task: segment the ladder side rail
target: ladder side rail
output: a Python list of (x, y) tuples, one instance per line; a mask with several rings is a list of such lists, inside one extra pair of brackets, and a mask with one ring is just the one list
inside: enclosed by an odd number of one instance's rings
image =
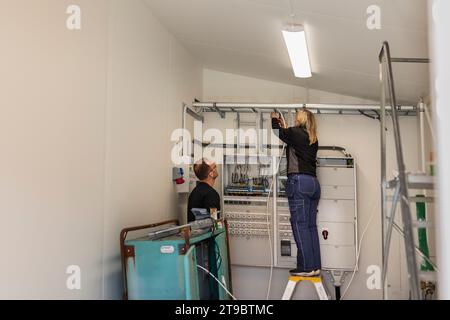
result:
[(390, 214), (387, 218), (387, 227), (386, 236), (384, 244), (384, 249), (385, 257), (383, 262), (382, 275), (382, 283), (385, 288), (387, 288), (387, 273), (389, 257), (392, 232), (395, 221), (395, 216), (396, 212), (400, 188), (398, 183), (394, 193)]
[(414, 242), (410, 206), (408, 198), (408, 193), (406, 171), (403, 155), (397, 109), (397, 102), (395, 92), (391, 59), (389, 44), (384, 41), (381, 57), (386, 59), (389, 87), (389, 91), (392, 104), (391, 110), (393, 125), (395, 145), (399, 175), (399, 188), (401, 208), (405, 236), (404, 238), (409, 277), (411, 296), (413, 300), (420, 300), (420, 289), (418, 277), (418, 270), (414, 247)]

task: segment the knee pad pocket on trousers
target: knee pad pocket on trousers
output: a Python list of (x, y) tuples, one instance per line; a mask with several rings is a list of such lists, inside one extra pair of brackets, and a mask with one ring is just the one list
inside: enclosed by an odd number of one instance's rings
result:
[(289, 207), (291, 215), (291, 222), (301, 222), (299, 223), (305, 222), (305, 224), (307, 220), (306, 218), (305, 205), (305, 201), (302, 199), (294, 199), (289, 201)]

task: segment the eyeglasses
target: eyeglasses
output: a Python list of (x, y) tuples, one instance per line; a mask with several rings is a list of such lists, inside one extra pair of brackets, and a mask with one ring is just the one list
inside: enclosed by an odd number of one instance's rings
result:
[(212, 172), (216, 170), (217, 169), (217, 165), (215, 164), (213, 165), (211, 165), (210, 168), (210, 172)]

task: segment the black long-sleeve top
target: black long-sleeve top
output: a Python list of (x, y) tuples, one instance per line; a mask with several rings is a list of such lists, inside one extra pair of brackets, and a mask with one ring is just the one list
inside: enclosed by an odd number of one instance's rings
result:
[[(220, 197), (217, 191), (205, 182), (199, 182), (193, 190), (189, 196), (188, 200), (188, 204), (187, 221), (191, 222), (195, 220), (195, 216), (190, 210), (194, 208), (201, 209), (207, 209), (209, 213), (211, 208), (214, 208), (220, 211)], [(220, 218), (220, 216), (217, 217)]]
[(316, 166), (318, 146), (318, 141), (312, 144), (310, 144), (308, 133), (303, 127), (291, 127), (286, 129), (281, 127), (278, 119), (272, 117), (272, 128), (277, 136), (284, 142), (287, 144), (287, 148), (286, 152), (287, 158), (287, 170), (288, 174), (296, 173), (301, 174), (306, 174), (316, 176)]

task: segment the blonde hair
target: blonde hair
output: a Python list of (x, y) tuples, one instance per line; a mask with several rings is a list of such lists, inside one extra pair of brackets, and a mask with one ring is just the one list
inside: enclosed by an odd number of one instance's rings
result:
[(304, 127), (307, 132), (309, 136), (309, 140), (310, 144), (311, 145), (317, 142), (318, 141), (317, 134), (317, 126), (315, 118), (313, 113), (305, 108), (304, 108), (297, 112), (296, 117), (296, 126), (299, 127)]

